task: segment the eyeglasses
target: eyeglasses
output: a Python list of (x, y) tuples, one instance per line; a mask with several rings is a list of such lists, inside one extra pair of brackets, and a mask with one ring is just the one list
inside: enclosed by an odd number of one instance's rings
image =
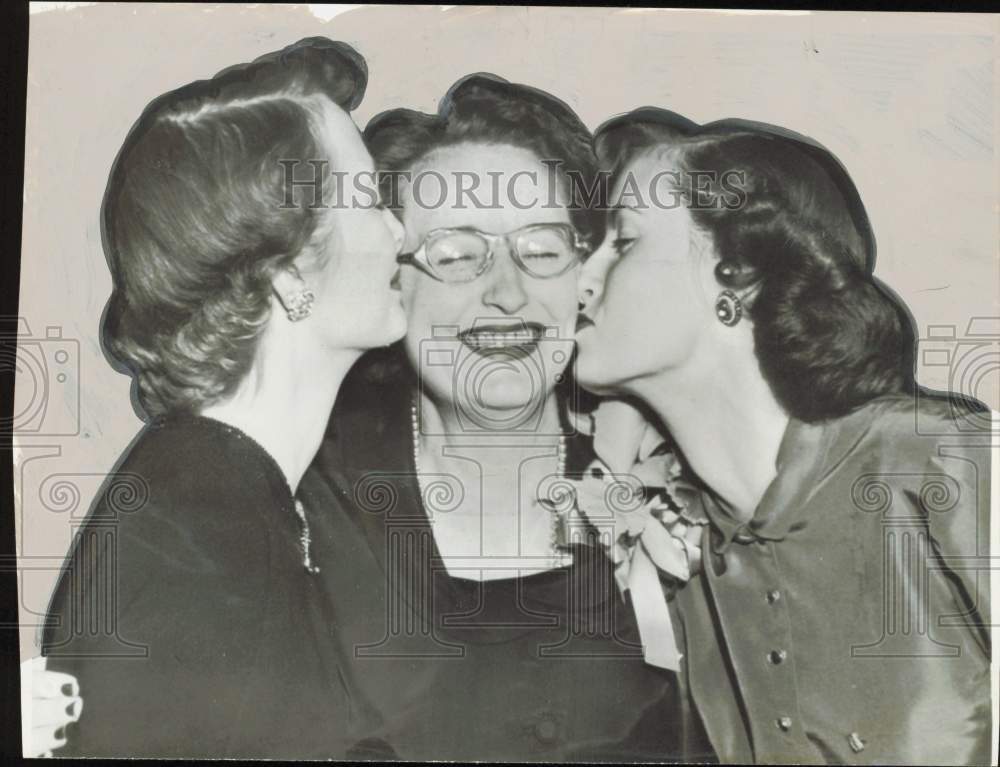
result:
[(494, 261), (497, 243), (503, 241), (516, 265), (525, 273), (538, 279), (549, 279), (561, 275), (580, 262), (587, 249), (586, 241), (571, 224), (558, 223), (530, 225), (506, 234), (498, 235), (483, 232), (471, 227), (443, 228), (430, 231), (419, 248), (415, 252), (402, 253), (397, 256), (397, 263), (415, 265), (436, 279), (448, 283), (460, 283), (473, 281), (490, 269)]

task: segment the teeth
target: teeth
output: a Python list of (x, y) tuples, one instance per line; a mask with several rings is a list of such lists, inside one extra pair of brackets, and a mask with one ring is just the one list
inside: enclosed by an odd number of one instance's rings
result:
[(480, 348), (502, 348), (508, 346), (522, 345), (534, 343), (538, 340), (535, 333), (515, 332), (511, 333), (474, 333), (467, 336), (468, 342)]

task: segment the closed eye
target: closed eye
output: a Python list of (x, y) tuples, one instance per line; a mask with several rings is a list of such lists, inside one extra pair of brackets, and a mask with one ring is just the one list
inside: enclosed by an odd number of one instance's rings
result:
[(622, 237), (618, 237), (612, 241), (612, 246), (619, 257), (625, 255), (634, 243), (636, 238)]
[(473, 254), (459, 254), (454, 256), (442, 256), (437, 259), (437, 263), (440, 265), (447, 265), (459, 262), (465, 262), (477, 260), (477, 256)]

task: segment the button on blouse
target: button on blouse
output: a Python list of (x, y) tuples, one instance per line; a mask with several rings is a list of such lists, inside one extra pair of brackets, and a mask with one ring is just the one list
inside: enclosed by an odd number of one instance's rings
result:
[(739, 522), (707, 491), (698, 499), (712, 523), (703, 540), (704, 571), (677, 593), (675, 608), (686, 638), (686, 682), (721, 761), (828, 763), (885, 762), (985, 763), (989, 760), (990, 703), (987, 577), (977, 577), (976, 569), (988, 570), (989, 452), (987, 435), (957, 432), (945, 408), (925, 410), (922, 422), (937, 426), (935, 435), (915, 433), (913, 399), (883, 398), (842, 419), (812, 426), (792, 420), (780, 446), (777, 475), (749, 522)]

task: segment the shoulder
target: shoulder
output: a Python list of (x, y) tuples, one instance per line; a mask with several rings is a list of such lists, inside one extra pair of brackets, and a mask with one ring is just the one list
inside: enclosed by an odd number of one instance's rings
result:
[(852, 498), (863, 506), (870, 500), (890, 492), (901, 504), (901, 513), (912, 507), (925, 512), (956, 512), (933, 515), (936, 524), (964, 521), (970, 524), (987, 514), (991, 461), (989, 409), (977, 409), (959, 397), (879, 397), (832, 426), (831, 458), (837, 460), (837, 473), (852, 484)]
[(80, 532), (109, 531), (113, 538), (118, 565), (123, 574), (162, 571), (237, 572), (257, 561), (268, 567), (275, 538), (295, 533), (294, 507), (282, 474), (263, 449), (219, 423), (204, 419), (180, 419), (150, 424), (140, 434), (102, 488)]
[(869, 452), (877, 451), (883, 459), (910, 464), (926, 463), (943, 454), (945, 448), (968, 449), (980, 445), (988, 444), (991, 430), (991, 412), (977, 403), (957, 395), (921, 395), (896, 395), (877, 398), (842, 419), (835, 426), (838, 438), (846, 441), (854, 440), (858, 447), (866, 446)]
[(896, 500), (898, 514), (915, 507), (922, 512), (940, 509), (967, 509), (961, 516), (978, 516), (988, 507), (990, 464), (989, 413), (966, 408), (962, 402), (945, 399), (904, 396), (888, 396), (875, 399), (848, 415), (822, 424), (822, 484), (828, 491), (846, 493), (859, 508), (882, 508), (882, 501)]
[(290, 504), (291, 492), (277, 463), (260, 445), (238, 430), (208, 418), (186, 418), (151, 425), (122, 465), (122, 469), (137, 473), (147, 479), (156, 499), (162, 502), (183, 501), (177, 508), (181, 512), (190, 505), (199, 506), (210, 505), (219, 509), (221, 516), (233, 510), (248, 513), (263, 512), (277, 504)]
[[(280, 624), (309, 596), (304, 587), (299, 520), (283, 477), (254, 446), (215, 424), (182, 422), (150, 425), (140, 434), (103, 488), (83, 525), (75, 533), (74, 546), (49, 608), (51, 613), (65, 617), (79, 610), (115, 622), (126, 638), (196, 656), (216, 638), (228, 642), (244, 628), (260, 638), (265, 630), (281, 632)], [(71, 627), (64, 619), (62, 628), (50, 636), (49, 643), (60, 641)], [(73, 639), (88, 644), (99, 639)]]

